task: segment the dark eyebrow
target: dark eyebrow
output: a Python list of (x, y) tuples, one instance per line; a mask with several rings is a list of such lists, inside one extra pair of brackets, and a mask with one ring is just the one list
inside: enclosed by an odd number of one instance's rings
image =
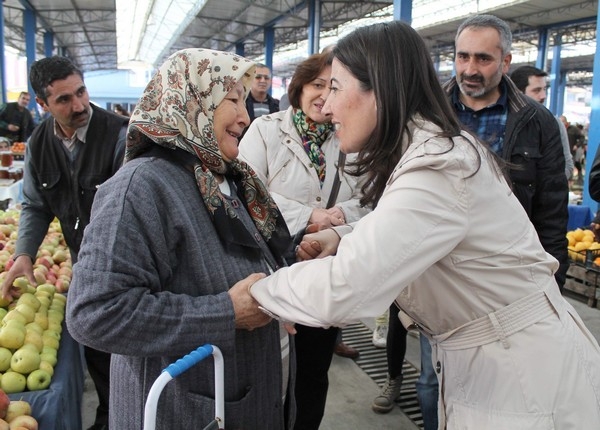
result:
[(330, 83), (334, 83), (335, 82), (339, 84), (339, 81), (337, 79), (332, 77), (330, 80)]

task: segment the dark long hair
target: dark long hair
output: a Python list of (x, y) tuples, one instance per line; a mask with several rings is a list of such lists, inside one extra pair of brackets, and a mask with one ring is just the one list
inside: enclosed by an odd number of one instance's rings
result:
[(363, 187), (361, 204), (375, 207), (385, 188), (388, 178), (402, 156), (402, 141), (406, 135), (412, 141), (408, 128), (409, 120), (418, 115), (440, 127), (442, 137), (450, 137), (460, 135), (461, 125), (440, 84), (424, 41), (408, 24), (398, 21), (394, 21), (359, 28), (340, 40), (332, 53), (354, 77), (358, 79), (363, 90), (373, 90), (377, 105), (377, 124), (375, 130), (359, 153), (354, 166), (356, 175), (366, 174), (369, 179)]

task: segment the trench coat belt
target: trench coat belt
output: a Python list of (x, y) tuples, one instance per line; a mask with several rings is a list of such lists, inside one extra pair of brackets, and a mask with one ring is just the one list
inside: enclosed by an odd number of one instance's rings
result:
[(458, 350), (477, 347), (500, 340), (505, 348), (510, 348), (508, 337), (552, 315), (556, 315), (562, 313), (556, 308), (560, 306), (558, 287), (554, 286), (545, 290), (535, 292), (485, 316), (467, 323), (460, 327), (440, 335), (432, 335), (431, 339), (445, 350)]

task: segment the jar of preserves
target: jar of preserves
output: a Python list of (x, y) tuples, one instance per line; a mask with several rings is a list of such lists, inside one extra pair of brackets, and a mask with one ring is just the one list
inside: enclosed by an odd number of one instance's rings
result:
[(2, 167), (8, 167), (12, 166), (13, 160), (13, 156), (12, 152), (8, 151), (4, 151), (0, 152), (0, 163)]

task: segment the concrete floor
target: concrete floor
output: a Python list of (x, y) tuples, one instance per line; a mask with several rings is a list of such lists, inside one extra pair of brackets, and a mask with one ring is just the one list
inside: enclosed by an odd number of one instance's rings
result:
[[(325, 415), (320, 430), (345, 430), (350, 429), (373, 430), (418, 430), (419, 428), (397, 407), (388, 414), (383, 415), (374, 413), (370, 408), (372, 400), (378, 394), (379, 389), (375, 382), (360, 369), (356, 363), (349, 359), (334, 356), (330, 371), (330, 385)], [(600, 343), (600, 309), (591, 308), (580, 302), (571, 298), (566, 299), (573, 305), (582, 318), (588, 328)], [(83, 429), (86, 429), (93, 424), (97, 399), (93, 385), (88, 375), (85, 384), (85, 390), (83, 398)], [(418, 339), (408, 335), (406, 360), (420, 369), (419, 344)], [(363, 321), (365, 325), (372, 328), (374, 324), (373, 320)]]

